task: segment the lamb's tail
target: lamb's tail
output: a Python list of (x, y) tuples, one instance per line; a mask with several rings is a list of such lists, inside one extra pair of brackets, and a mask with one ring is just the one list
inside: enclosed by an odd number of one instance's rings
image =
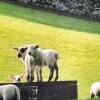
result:
[(55, 56), (56, 60), (59, 59), (59, 54), (57, 53), (55, 53)]

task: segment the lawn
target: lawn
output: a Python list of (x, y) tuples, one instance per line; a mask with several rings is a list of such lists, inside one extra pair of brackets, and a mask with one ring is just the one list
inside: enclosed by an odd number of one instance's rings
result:
[[(11, 82), (13, 81), (9, 78), (12, 74), (13, 75), (19, 74), (24, 75), (22, 81), (26, 81), (25, 76), (25, 67), (17, 56), (16, 51), (12, 48), (22, 46), (26, 44), (31, 44), (31, 43), (35, 44), (39, 44), (41, 48), (52, 48), (58, 51), (60, 56), (60, 58), (58, 62), (59, 68), (59, 80), (77, 80), (78, 82), (78, 92), (79, 100), (85, 100), (89, 98), (89, 92), (91, 84), (96, 81), (100, 81), (100, 29), (100, 23), (98, 22), (87, 21), (73, 18), (66, 17), (42, 11), (34, 10), (27, 8), (20, 7), (15, 5), (8, 4), (0, 2), (0, 54), (0, 82), (2, 83), (7, 82)], [(48, 78), (49, 73), (49, 69), (45, 66), (43, 69), (43, 78), (45, 82)]]

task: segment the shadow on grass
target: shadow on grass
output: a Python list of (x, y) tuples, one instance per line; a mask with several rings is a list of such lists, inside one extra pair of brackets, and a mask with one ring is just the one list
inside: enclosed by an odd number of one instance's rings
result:
[(79, 19), (75, 18), (66, 17), (61, 15), (53, 14), (55, 13), (50, 13), (43, 11), (31, 9), (23, 7), (22, 7), (15, 5), (2, 2), (0, 2), (0, 14), (2, 14), (8, 16), (14, 17), (22, 19), (33, 22), (35, 22), (48, 25), (51, 26), (62, 28), (67, 29), (79, 31), (85, 32), (92, 33), (100, 34), (100, 24), (99, 22), (89, 21)]

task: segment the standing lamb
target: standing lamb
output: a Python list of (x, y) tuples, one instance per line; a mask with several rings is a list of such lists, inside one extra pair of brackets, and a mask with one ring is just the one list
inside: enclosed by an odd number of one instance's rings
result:
[(10, 84), (6, 85), (1, 85), (0, 88), (0, 100), (20, 100), (20, 90), (19, 89), (16, 85)]
[[(38, 66), (36, 68), (37, 77), (37, 81), (42, 81), (42, 66), (44, 65), (48, 65), (49, 69), (50, 69), (50, 73), (48, 81), (50, 81), (52, 79), (54, 70), (55, 68), (56, 73), (55, 82), (58, 78), (58, 68), (57, 61), (59, 57), (58, 56), (57, 52), (55, 50), (51, 49), (41, 50), (38, 45), (28, 45), (24, 47), (15, 48), (13, 49), (17, 50), (17, 56), (22, 59), (20, 60), (25, 64), (26, 68), (26, 77), (28, 82), (32, 82), (34, 78), (34, 69), (37, 64)], [(27, 48), (29, 52), (30, 51), (32, 50), (32, 52), (34, 51), (38, 51), (36, 55), (36, 58), (35, 56), (34, 58), (35, 54), (34, 52), (33, 57), (27, 52)], [(32, 49), (33, 48), (35, 49)]]
[[(26, 46), (24, 47), (13, 48), (17, 51), (17, 55), (19, 59), (20, 57), (21, 61), (25, 64), (26, 67), (25, 61), (25, 59), (27, 52), (27, 47)], [(26, 76), (28, 82), (29, 82), (27, 73)]]
[(53, 49), (49, 49), (41, 50), (43, 49), (39, 48), (39, 45), (29, 45), (27, 46), (28, 50), (25, 58), (26, 71), (26, 75), (27, 73), (28, 78), (27, 80), (29, 81), (33, 81), (34, 77), (34, 70), (35, 66), (37, 66), (36, 71), (37, 77), (37, 81), (42, 81), (42, 69), (43, 65), (47, 65), (49, 67), (50, 71), (50, 73), (48, 81), (52, 81), (51, 80), (53, 76), (54, 71), (55, 69), (56, 73), (55, 81), (57, 81), (58, 77), (58, 68), (57, 61), (59, 57), (58, 53), (54, 50)]
[(96, 98), (100, 97), (100, 82), (96, 82), (92, 84), (90, 92), (90, 97), (93, 98), (91, 97), (96, 97)]

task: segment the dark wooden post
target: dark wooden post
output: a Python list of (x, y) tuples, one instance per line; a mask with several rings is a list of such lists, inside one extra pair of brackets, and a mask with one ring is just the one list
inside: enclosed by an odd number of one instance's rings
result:
[[(74, 100), (72, 99), (76, 100), (78, 96), (77, 81), (57, 81), (55, 82), (44, 82), (38, 83), (40, 82), (26, 83), (4, 83), (7, 84), (14, 84), (18, 86), (20, 90), (21, 94), (21, 100)], [(4, 85), (2, 84), (0, 84), (0, 85)]]

